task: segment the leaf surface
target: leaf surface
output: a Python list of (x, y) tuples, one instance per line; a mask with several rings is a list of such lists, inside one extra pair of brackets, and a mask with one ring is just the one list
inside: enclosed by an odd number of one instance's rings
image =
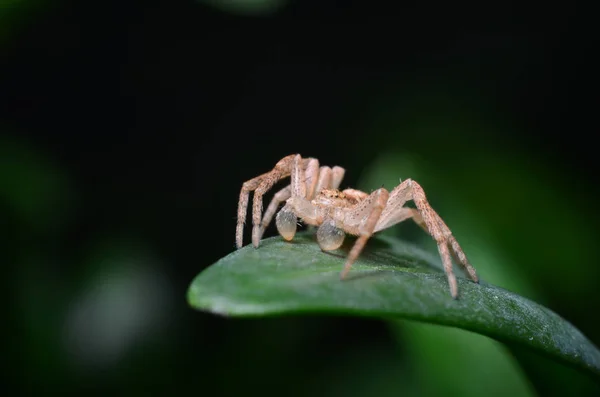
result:
[(320, 251), (312, 232), (301, 232), (289, 243), (278, 236), (263, 240), (258, 250), (249, 245), (228, 255), (203, 271), (193, 280), (188, 291), (188, 302), (195, 309), (228, 316), (251, 317), (302, 314), (332, 314), (376, 317), (385, 319), (403, 318), (460, 328), (482, 334), (503, 342), (522, 345), (586, 372), (600, 380), (600, 351), (575, 327), (552, 311), (530, 300), (498, 287), (484, 283), (477, 284), (463, 277), (458, 270), (459, 299), (455, 300), (451, 298), (446, 277), (441, 268), (440, 258), (412, 244), (392, 237), (380, 235), (372, 238), (344, 281), (338, 279), (351, 243), (347, 241), (342, 249), (327, 253)]

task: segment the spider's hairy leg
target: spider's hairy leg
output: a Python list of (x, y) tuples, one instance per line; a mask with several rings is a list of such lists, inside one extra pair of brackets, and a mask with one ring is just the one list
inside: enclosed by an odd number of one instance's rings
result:
[[(478, 280), (475, 270), (468, 261), (464, 252), (458, 244), (448, 227), (441, 218), (430, 205), (421, 186), (416, 182), (410, 179), (406, 179), (392, 191), (388, 205), (382, 216), (380, 223), (375, 229), (381, 230), (401, 221), (411, 217), (432, 236), (438, 245), (438, 249), (448, 281), (452, 297), (456, 299), (458, 295), (458, 289), (456, 277), (453, 272), (451, 256), (454, 256), (458, 263), (465, 268), (473, 281), (478, 282)], [(413, 199), (418, 211), (418, 215), (412, 211), (407, 211), (402, 207), (406, 201)]]
[(338, 166), (334, 166), (333, 168), (326, 166), (322, 166), (319, 171), (319, 177), (314, 193), (307, 199), (314, 199), (322, 190), (327, 189), (338, 189), (339, 185), (340, 185), (345, 173), (345, 169)]
[(236, 246), (238, 249), (242, 247), (243, 243), (243, 230), (246, 217), (250, 191), (255, 190), (263, 179), (264, 175), (262, 175), (245, 182), (244, 183), (240, 192), (238, 204), (237, 218), (236, 233)]
[[(280, 204), (291, 197), (291, 185), (288, 185), (275, 194), (263, 216), (261, 224), (261, 240), (264, 232), (269, 225)], [(297, 219), (293, 213), (290, 213), (289, 207), (284, 207), (282, 216), (279, 221), (276, 221), (280, 234), (287, 240), (290, 240), (295, 234)], [(320, 180), (320, 172), (318, 160), (310, 158), (307, 163), (305, 173), (306, 184), (313, 193), (318, 185), (318, 180)]]
[[(317, 207), (310, 202), (306, 197), (306, 189), (305, 184), (298, 167), (299, 159), (295, 159), (295, 163), (291, 175), (291, 186), (292, 194), (283, 209), (278, 213), (277, 218), (278, 223), (280, 217), (287, 217), (289, 213), (301, 218), (306, 224), (313, 225), (320, 225), (323, 220)], [(288, 220), (287, 224), (291, 224)], [(294, 233), (295, 231), (295, 223), (294, 225)]]
[(279, 180), (290, 175), (291, 170), (294, 159), (301, 155), (289, 155), (280, 160), (271, 171), (249, 180), (243, 183), (239, 198), (236, 231), (236, 247), (240, 249), (243, 244), (243, 227), (245, 222), (250, 191), (254, 191), (252, 214), (253, 225), (252, 240), (254, 246), (258, 248), (260, 237), (260, 229), (262, 206), (262, 196)]
[(479, 283), (479, 279), (476, 272), (475, 268), (471, 265), (466, 256), (466, 255), (458, 243), (454, 236), (450, 236), (449, 241), (451, 249), (451, 253), (456, 262), (462, 266), (466, 271), (469, 276), (474, 282)]
[(301, 162), (302, 158), (298, 153), (292, 160), (291, 165), (290, 178), (290, 182), (292, 197), (299, 197), (306, 198), (306, 178), (303, 177)]
[[(375, 231), (376, 232), (386, 229), (399, 223), (412, 218), (414, 222), (422, 228), (425, 232), (429, 234), (426, 224), (424, 223), (420, 214), (416, 208), (406, 207), (397, 207), (393, 208), (389, 205), (384, 210), (376, 226)], [(392, 197), (390, 196), (390, 202)]]
[[(296, 197), (304, 199), (307, 195), (312, 193), (316, 187), (318, 181), (319, 165), (318, 160), (314, 159), (309, 159), (303, 167), (302, 159), (299, 154), (293, 159), (292, 166), (290, 175), (291, 179), (290, 186), (290, 195), (292, 198)], [(285, 206), (277, 213), (276, 220), (276, 224), (279, 234), (286, 240), (291, 240), (295, 235), (297, 228), (297, 216), (289, 202), (289, 198)], [(307, 188), (307, 182), (309, 185)]]
[(264, 232), (269, 225), (278, 208), (281, 203), (285, 201), (291, 197), (291, 186), (289, 185), (276, 193), (271, 201), (264, 214), (261, 224), (261, 239)]
[(380, 188), (372, 193), (360, 203), (356, 205), (353, 209), (346, 213), (343, 224), (344, 230), (348, 232), (359, 236), (349, 254), (343, 269), (340, 275), (341, 280), (345, 278), (351, 267), (362, 251), (366, 243), (373, 233), (376, 225), (388, 200), (389, 193), (385, 188)]
[[(383, 214), (376, 228), (376, 232), (394, 225), (410, 218), (427, 233), (429, 234), (428, 228), (421, 215), (417, 209), (408, 207), (403, 207), (390, 213), (391, 217), (385, 220)], [(470, 278), (475, 282), (479, 282), (478, 277), (474, 268), (470, 263), (454, 236), (450, 235), (448, 238), (448, 242), (451, 248), (450, 253), (455, 262), (462, 266), (466, 271)], [(447, 227), (440, 217), (440, 221), (447, 229)]]
[[(432, 218), (434, 218), (442, 231), (451, 254), (461, 266), (465, 269), (467, 273), (474, 282), (479, 282), (475, 268), (471, 265), (462, 249), (448, 227), (442, 219), (428, 203), (422, 188), (417, 182), (412, 181), (413, 199), (423, 218), (424, 223), (430, 228), (424, 215), (424, 212), (422, 208), (427, 209), (430, 211)], [(430, 234), (435, 238), (431, 232)]]
[(353, 199), (357, 201), (361, 201), (367, 198), (369, 195), (368, 193), (358, 190), (350, 188), (346, 189), (345, 188), (342, 192), (348, 197)]
[(332, 169), (332, 179), (331, 183), (330, 188), (334, 189), (338, 189), (342, 181), (345, 174), (345, 169), (341, 167), (335, 165)]
[(319, 165), (318, 159), (310, 158), (306, 167), (305, 174), (306, 198), (310, 200), (313, 199), (316, 193), (316, 190), (319, 179), (320, 170)]
[(318, 195), (322, 190), (330, 187), (332, 183), (332, 169), (327, 166), (322, 166), (319, 171), (318, 181), (313, 195), (311, 199)]

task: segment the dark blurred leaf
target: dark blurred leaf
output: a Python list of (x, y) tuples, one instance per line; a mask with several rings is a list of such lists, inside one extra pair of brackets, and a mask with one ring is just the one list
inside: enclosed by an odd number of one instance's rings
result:
[(15, 30), (19, 25), (28, 23), (29, 12), (33, 10), (42, 8), (47, 2), (44, 0), (0, 0), (0, 45), (8, 42)]
[(260, 249), (255, 249), (249, 245), (230, 254), (199, 274), (188, 289), (188, 301), (193, 308), (223, 315), (249, 317), (307, 313), (326, 313), (388, 318), (404, 318), (457, 327), (483, 334), (504, 342), (517, 343), (600, 377), (600, 351), (572, 325), (548, 309), (534, 302), (502, 289), (483, 283), (479, 285), (459, 277), (459, 300), (452, 300), (446, 278), (439, 266), (439, 258), (413, 245), (388, 236), (379, 236), (372, 239), (345, 281), (340, 281), (338, 276), (348, 252), (322, 253), (310, 232), (299, 233), (290, 244), (277, 237), (263, 240)]
[(29, 226), (40, 227), (49, 226), (55, 228), (60, 227), (67, 217), (67, 212), (73, 210), (74, 203), (72, 191), (67, 173), (59, 166), (44, 151), (26, 143), (9, 137), (0, 136), (0, 200), (5, 202), (18, 220), (24, 222)]
[(197, 0), (201, 3), (212, 6), (221, 11), (228, 12), (233, 14), (248, 15), (268, 15), (277, 11), (287, 4), (287, 0)]

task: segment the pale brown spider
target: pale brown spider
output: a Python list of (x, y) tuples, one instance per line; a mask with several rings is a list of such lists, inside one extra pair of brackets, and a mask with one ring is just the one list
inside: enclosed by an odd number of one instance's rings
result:
[[(287, 156), (280, 160), (271, 171), (245, 182), (240, 192), (236, 232), (236, 243), (238, 250), (243, 244), (243, 232), (250, 192), (254, 191), (252, 211), (252, 244), (257, 248), (264, 232), (282, 201), (287, 202), (277, 214), (276, 225), (280, 235), (286, 240), (291, 240), (296, 233), (297, 219), (300, 218), (305, 224), (317, 226), (317, 241), (323, 252), (339, 248), (342, 244), (346, 233), (358, 236), (348, 256), (340, 277), (343, 280), (372, 234), (411, 218), (429, 234), (436, 242), (448, 280), (452, 297), (457, 299), (458, 293), (457, 282), (453, 271), (451, 256), (465, 269), (472, 280), (478, 282), (476, 271), (469, 263), (463, 251), (445, 223), (429, 204), (422, 188), (418, 183), (410, 179), (406, 179), (390, 192), (383, 188), (378, 189), (370, 194), (354, 189), (337, 190), (346, 171), (340, 167), (319, 166), (318, 160), (313, 158), (303, 158), (298, 154)], [(292, 177), (290, 184), (275, 194), (262, 217), (262, 197), (276, 182), (288, 176)], [(403, 207), (408, 200), (413, 200), (417, 208)]]

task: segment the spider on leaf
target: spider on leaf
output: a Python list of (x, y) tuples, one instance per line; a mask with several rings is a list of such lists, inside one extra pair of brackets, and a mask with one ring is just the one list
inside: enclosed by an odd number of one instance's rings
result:
[[(299, 153), (282, 158), (271, 171), (244, 182), (239, 197), (236, 233), (236, 245), (239, 250), (243, 244), (243, 232), (250, 192), (254, 192), (252, 210), (252, 242), (254, 247), (258, 247), (263, 234), (281, 203), (286, 202), (276, 217), (276, 224), (279, 234), (286, 240), (291, 240), (296, 232), (298, 217), (306, 224), (317, 226), (317, 241), (323, 251), (335, 250), (341, 246), (347, 232), (358, 237), (348, 255), (340, 277), (344, 279), (370, 237), (375, 233), (411, 218), (436, 241), (450, 288), (451, 296), (456, 299), (458, 295), (457, 281), (452, 268), (452, 258), (463, 267), (474, 282), (478, 282), (477, 274), (448, 227), (428, 202), (421, 186), (411, 179), (404, 180), (390, 192), (384, 188), (377, 189), (370, 194), (354, 189), (338, 190), (346, 170), (338, 166), (321, 166), (316, 158), (302, 158)], [(262, 196), (280, 180), (290, 175), (290, 184), (276, 193), (263, 215)], [(403, 207), (408, 200), (413, 200), (417, 208)]]

